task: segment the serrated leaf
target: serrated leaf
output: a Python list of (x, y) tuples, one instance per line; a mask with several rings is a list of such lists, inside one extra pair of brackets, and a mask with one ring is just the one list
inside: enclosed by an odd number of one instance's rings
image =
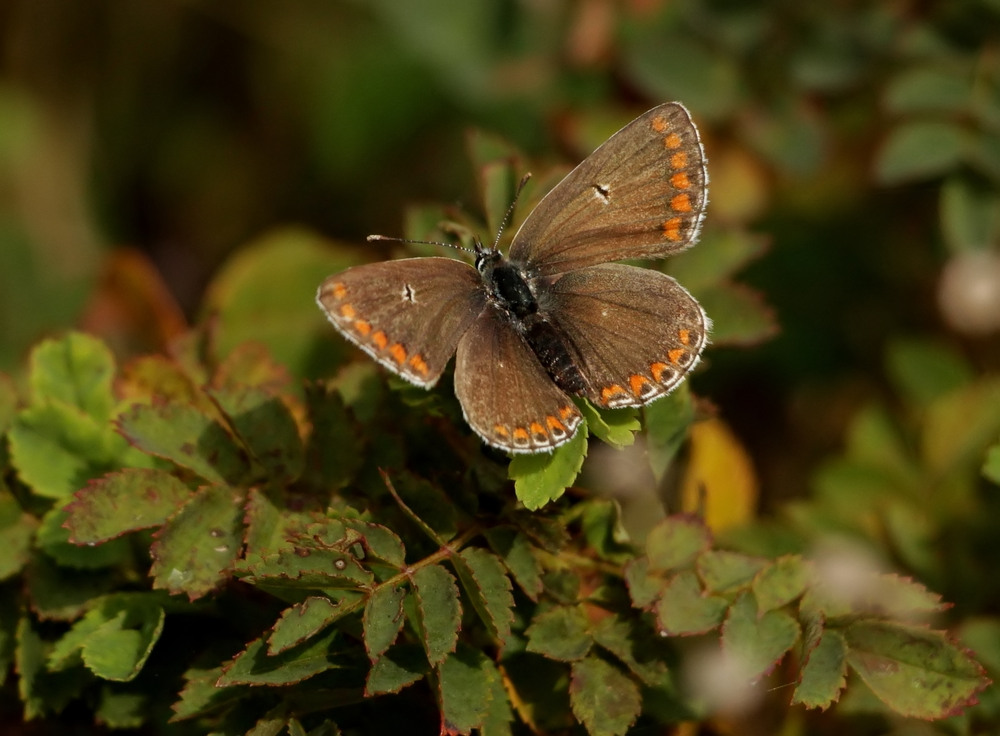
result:
[(449, 654), (455, 651), (460, 626), (462, 612), (458, 588), (454, 578), (446, 569), (439, 565), (430, 565), (417, 569), (411, 577), (418, 611), (421, 638), (429, 663), (436, 666)]
[(633, 606), (642, 609), (649, 609), (662, 595), (666, 582), (662, 577), (650, 574), (648, 557), (638, 557), (626, 564), (624, 572), (625, 579)]
[(475, 728), (480, 728), (487, 717), (492, 691), (488, 670), (493, 666), (482, 652), (466, 646), (460, 646), (456, 652), (448, 656), (437, 668), (438, 691), (442, 722), (442, 734), (468, 734)]
[(827, 619), (850, 617), (862, 614), (900, 618), (908, 618), (925, 616), (945, 610), (948, 606), (942, 603), (941, 596), (928, 590), (925, 586), (909, 578), (893, 574), (880, 574), (872, 573), (868, 575), (858, 575), (849, 586), (820, 582), (809, 587), (803, 596), (800, 606), (803, 610), (819, 612)]
[(53, 670), (65, 669), (81, 660), (88, 669), (102, 679), (125, 682), (134, 679), (142, 669), (161, 633), (165, 622), (165, 612), (158, 596), (147, 594), (114, 594), (103, 599), (70, 629), (54, 646), (49, 657), (49, 665)]
[(847, 656), (847, 646), (843, 636), (835, 630), (818, 628), (815, 641), (808, 642), (806, 648), (806, 657), (802, 667), (800, 679), (793, 693), (791, 703), (804, 705), (809, 708), (819, 708), (824, 710), (835, 702), (846, 684)]
[(67, 517), (64, 525), (70, 533), (70, 541), (75, 544), (99, 543), (133, 531), (160, 525), (191, 496), (192, 490), (175, 476), (160, 470), (127, 468), (91, 481), (86, 487), (76, 492), (73, 501), (64, 507)]
[(859, 621), (843, 631), (848, 647), (847, 661), (882, 702), (900, 715), (928, 719), (937, 719), (955, 715), (974, 702), (976, 694), (990, 684), (982, 668), (967, 652), (952, 642), (941, 632), (887, 622)]
[(697, 560), (697, 571), (707, 591), (713, 593), (734, 592), (750, 585), (756, 575), (769, 563), (765, 560), (726, 550), (710, 550), (700, 554)]
[(235, 490), (226, 486), (208, 486), (198, 490), (188, 501), (155, 535), (156, 540), (149, 551), (154, 560), (150, 572), (154, 580), (153, 587), (166, 590), (173, 594), (186, 594), (191, 601), (207, 594), (222, 584), (229, 576), (242, 544), (242, 498)]
[(403, 624), (403, 600), (406, 592), (402, 589), (386, 584), (377, 587), (368, 598), (363, 615), (364, 643), (369, 658), (373, 663), (396, 641)]
[(662, 637), (657, 637), (646, 624), (632, 618), (624, 619), (617, 616), (609, 616), (600, 620), (592, 629), (594, 641), (617, 658), (646, 685), (652, 687), (663, 686), (669, 678), (669, 672), (666, 662), (667, 656)]
[(306, 400), (312, 427), (305, 449), (305, 480), (313, 486), (334, 491), (344, 487), (354, 478), (364, 461), (362, 434), (358, 432), (343, 399), (333, 386), (310, 384), (306, 390)]
[(126, 449), (126, 444), (114, 432), (111, 424), (99, 424), (89, 415), (74, 407), (60, 403), (49, 402), (28, 407), (18, 413), (8, 435), (12, 463), (25, 483), (38, 495), (56, 499), (66, 498), (92, 478), (103, 474), (114, 468), (116, 458)]
[(115, 576), (109, 575), (107, 570), (85, 571), (59, 566), (45, 554), (36, 554), (32, 558), (25, 572), (28, 598), (34, 613), (39, 620), (74, 621), (82, 615), (95, 599), (110, 592), (117, 583)]
[(508, 477), (515, 481), (515, 495), (529, 510), (536, 510), (550, 502), (559, 498), (578, 476), (587, 453), (586, 426), (585, 421), (578, 429), (573, 438), (550, 453), (520, 454), (513, 458), (508, 467)]
[(116, 386), (119, 397), (125, 402), (144, 403), (153, 403), (154, 399), (171, 403), (177, 403), (195, 406), (205, 413), (212, 413), (215, 409), (194, 378), (184, 371), (178, 362), (163, 355), (150, 355), (137, 358), (122, 367)]
[(577, 719), (582, 722), (591, 736), (620, 736), (626, 733), (639, 715), (642, 703), (639, 689), (635, 682), (616, 668), (598, 657), (592, 656), (573, 663), (569, 692), (572, 709)]
[(184, 684), (181, 689), (178, 698), (172, 706), (174, 713), (170, 721), (177, 722), (186, 720), (212, 712), (218, 712), (245, 698), (250, 689), (246, 686), (218, 687), (217, 683), (223, 671), (222, 665), (208, 668), (192, 667), (183, 673)]
[(512, 586), (498, 557), (482, 549), (469, 547), (450, 558), (465, 591), (474, 608), (492, 636), (503, 646), (510, 633), (510, 628), (514, 617), (513, 606)]
[(0, 539), (4, 540), (0, 548), (0, 580), (6, 580), (21, 571), (29, 559), (33, 540), (38, 524), (34, 516), (22, 510), (21, 506), (10, 492), (0, 482)]
[(321, 596), (310, 596), (300, 603), (285, 610), (275, 624), (267, 641), (267, 655), (274, 656), (302, 643), (315, 635), (347, 613), (353, 611), (355, 607)]
[(650, 530), (646, 542), (646, 549), (650, 571), (673, 570), (690, 565), (698, 555), (710, 548), (712, 542), (710, 533), (703, 523), (691, 516), (674, 515), (665, 519)]
[(110, 419), (114, 401), (112, 390), (112, 380), (115, 370), (114, 358), (105, 344), (92, 336), (77, 332), (72, 332), (57, 340), (46, 340), (38, 344), (31, 353), (29, 378), (34, 402), (38, 404), (54, 401), (76, 408), (88, 415), (98, 424), (102, 424)]
[(257, 585), (266, 585), (271, 588), (318, 589), (349, 588), (360, 590), (369, 586), (374, 582), (374, 575), (348, 552), (338, 549), (295, 546), (264, 557), (253, 556), (237, 562), (235, 570), (245, 582)]
[(165, 404), (159, 402), (153, 405), (135, 405), (118, 418), (119, 431), (139, 450), (171, 461), (194, 472), (206, 480), (215, 483), (239, 483), (248, 476), (249, 464), (245, 452), (230, 434), (217, 420), (193, 406), (177, 403)]
[(586, 421), (585, 425), (593, 436), (616, 448), (628, 447), (634, 444), (636, 433), (642, 428), (638, 418), (638, 410), (634, 408), (610, 409), (599, 409), (587, 402), (581, 402), (580, 407)]
[(48, 645), (33, 628), (29, 617), (23, 615), (18, 625), (16, 637), (15, 666), (18, 676), (18, 693), (24, 705), (23, 718), (27, 720), (35, 719), (62, 711), (70, 701), (78, 697), (86, 685), (92, 684), (94, 678), (86, 669), (79, 667), (60, 672), (51, 672), (45, 667)]
[(405, 644), (391, 648), (371, 666), (366, 682), (365, 691), (366, 698), (381, 694), (395, 693), (423, 678), (429, 671), (428, 664), (420, 645)]
[(581, 659), (589, 653), (593, 640), (589, 633), (587, 617), (579, 606), (558, 606), (537, 615), (525, 633), (528, 639), (526, 649), (531, 652), (537, 653), (552, 659), (563, 661), (575, 661)]
[(252, 642), (225, 667), (216, 684), (219, 688), (237, 685), (293, 685), (336, 666), (331, 661), (331, 648), (340, 631), (333, 629), (324, 635), (308, 640), (301, 645), (284, 651), (275, 656), (268, 656), (265, 637), (260, 637)]
[(298, 426), (288, 406), (277, 396), (263, 388), (242, 386), (238, 388), (212, 389), (208, 392), (226, 416), (233, 430), (254, 461), (263, 469), (269, 478), (287, 481), (295, 480), (302, 474), (304, 465), (304, 450)]
[(789, 555), (779, 558), (762, 570), (754, 579), (752, 589), (760, 611), (766, 611), (776, 609), (789, 603), (803, 594), (811, 577), (810, 567), (802, 557), (797, 555)]
[(387, 527), (378, 524), (355, 519), (344, 518), (342, 521), (346, 528), (356, 531), (360, 536), (360, 542), (364, 547), (367, 554), (385, 562), (397, 569), (401, 569), (405, 564), (405, 549), (402, 541), (397, 534)]
[(793, 617), (781, 611), (768, 611), (759, 615), (757, 604), (752, 594), (744, 593), (731, 606), (722, 630), (722, 644), (724, 652), (738, 664), (740, 672), (749, 680), (755, 680), (771, 671), (796, 642), (800, 633), (800, 626)]
[(682, 636), (701, 634), (716, 628), (722, 621), (729, 602), (721, 597), (704, 595), (696, 574), (692, 571), (683, 571), (672, 578), (664, 588), (656, 606), (657, 623), (662, 631), (668, 634)]
[(486, 677), (489, 690), (487, 699), (488, 709), (480, 730), (481, 736), (512, 736), (511, 722), (515, 719), (508, 695), (504, 685), (504, 680), (497, 668), (493, 663), (487, 660), (484, 664), (484, 673)]
[(509, 527), (495, 527), (486, 531), (485, 535), (490, 546), (501, 559), (515, 581), (532, 601), (536, 601), (542, 589), (541, 566), (534, 552), (533, 546), (525, 534)]
[(69, 542), (69, 531), (63, 527), (67, 516), (62, 509), (54, 508), (43, 517), (36, 534), (36, 544), (47, 556), (61, 566), (78, 570), (92, 570), (126, 563), (132, 560), (132, 553), (128, 541), (123, 539), (114, 540), (98, 545), (78, 546)]
[(902, 123), (892, 131), (881, 147), (876, 160), (875, 174), (882, 183), (890, 184), (942, 174), (957, 166), (961, 161), (966, 144), (966, 136), (961, 126), (953, 122), (918, 121)]

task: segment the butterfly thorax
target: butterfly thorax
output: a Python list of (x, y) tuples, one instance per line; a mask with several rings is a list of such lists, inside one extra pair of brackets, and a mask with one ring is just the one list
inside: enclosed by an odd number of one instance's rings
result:
[(523, 337), (554, 382), (565, 391), (574, 394), (584, 394), (588, 388), (587, 382), (574, 360), (569, 339), (540, 310), (538, 301), (521, 266), (506, 259), (496, 250), (477, 250), (476, 266), (483, 279), (494, 306), (504, 311), (509, 317), (514, 327)]

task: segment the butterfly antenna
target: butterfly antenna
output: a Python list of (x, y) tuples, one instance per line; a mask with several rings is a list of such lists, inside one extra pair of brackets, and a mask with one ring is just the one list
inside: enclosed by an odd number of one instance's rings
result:
[(519, 198), (525, 186), (531, 177), (531, 173), (526, 173), (521, 179), (516, 189), (514, 197), (507, 210), (501, 222), (493, 244), (493, 251), (497, 250), (502, 235), (511, 218)]
[(453, 243), (449, 243), (441, 241), (433, 241), (403, 238), (375, 234), (367, 235), (366, 241), (371, 242), (377, 241), (394, 242), (408, 244), (419, 244), (449, 247), (471, 253), (476, 253), (475, 250)]

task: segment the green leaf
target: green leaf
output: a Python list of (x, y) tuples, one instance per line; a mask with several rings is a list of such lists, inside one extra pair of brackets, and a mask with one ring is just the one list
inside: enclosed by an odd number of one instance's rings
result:
[(624, 570), (626, 582), (633, 605), (637, 608), (644, 609), (650, 609), (662, 595), (666, 582), (662, 577), (650, 574), (648, 557), (638, 557), (627, 563)]
[(395, 693), (425, 677), (429, 669), (422, 647), (412, 644), (403, 644), (390, 649), (372, 665), (366, 681), (365, 696), (370, 697), (381, 694)]
[(944, 477), (962, 467), (978, 466), (982, 459), (982, 453), (1000, 436), (1000, 381), (993, 379), (983, 379), (943, 397), (929, 408), (923, 425), (922, 450), (928, 469), (938, 477)]
[(405, 590), (386, 584), (376, 588), (368, 598), (363, 615), (364, 637), (364, 644), (370, 660), (374, 662), (396, 641), (403, 624), (403, 602)]
[(573, 438), (550, 453), (518, 454), (511, 460), (508, 470), (508, 477), (515, 481), (515, 494), (527, 509), (535, 510), (560, 497), (575, 480), (581, 468), (587, 452), (586, 427), (584, 422), (578, 429)]
[(662, 481), (679, 449), (687, 437), (689, 428), (694, 419), (694, 407), (688, 383), (685, 381), (667, 396), (653, 402), (643, 409), (646, 432), (646, 445), (650, 466), (658, 484)]
[(9, 433), (11, 459), (21, 478), (37, 494), (48, 498), (61, 499), (69, 496), (92, 479), (114, 469), (116, 459), (126, 448), (126, 444), (117, 436), (109, 423), (100, 424), (77, 408), (65, 404), (52, 402), (30, 406), (19, 412)]
[(669, 274), (691, 292), (696, 293), (714, 286), (730, 278), (745, 265), (759, 258), (766, 250), (766, 239), (741, 229), (734, 228), (714, 232), (702, 238), (695, 247), (690, 248), (670, 258), (668, 265)]
[(328, 589), (345, 588), (362, 590), (374, 582), (374, 575), (347, 551), (336, 549), (295, 546), (263, 557), (253, 556), (237, 562), (234, 570), (246, 582), (271, 588), (314, 589)]
[(186, 594), (192, 600), (204, 596), (224, 583), (229, 576), (242, 546), (242, 498), (235, 490), (226, 486), (209, 486), (198, 490), (178, 512), (161, 528), (150, 551), (153, 561), (150, 573), (154, 580), (154, 588), (167, 590), (172, 594)]
[[(205, 314), (217, 315), (218, 323), (218, 351), (223, 357), (246, 341), (262, 342), (278, 362), (288, 367), (294, 376), (317, 376), (329, 373), (349, 349), (347, 345), (335, 342), (324, 317), (313, 301), (319, 284), (329, 275), (353, 264), (352, 250), (330, 248), (331, 243), (308, 231), (289, 228), (268, 233), (255, 242), (243, 247), (227, 261), (207, 291), (203, 309)], [(325, 355), (317, 359), (314, 340), (306, 339), (310, 335), (324, 339)]]
[(800, 626), (793, 617), (781, 611), (768, 611), (758, 615), (758, 606), (752, 594), (744, 593), (731, 606), (722, 631), (722, 649), (739, 664), (741, 674), (751, 680), (755, 680), (771, 671), (796, 642), (800, 633)]
[(691, 516), (675, 515), (665, 519), (650, 530), (646, 540), (646, 553), (650, 561), (649, 568), (653, 571), (665, 571), (685, 567), (693, 563), (697, 556), (710, 548), (712, 541), (710, 532), (702, 522)]
[(536, 601), (542, 589), (541, 566), (530, 540), (525, 534), (510, 527), (493, 527), (484, 533), (492, 549), (501, 559), (514, 580), (522, 590), (532, 601)]
[(136, 729), (143, 725), (150, 717), (150, 713), (153, 706), (151, 695), (133, 690), (120, 690), (121, 686), (114, 687), (109, 683), (100, 688), (99, 700), (95, 709), (95, 721), (111, 729)]
[(579, 406), (586, 421), (586, 425), (591, 435), (616, 448), (622, 448), (634, 444), (636, 434), (641, 428), (638, 416), (638, 410), (634, 408), (610, 409), (599, 409), (588, 402), (580, 402)]
[(988, 449), (985, 461), (982, 468), (982, 475), (996, 484), (1000, 484), (1000, 444), (996, 444)]
[(876, 160), (875, 171), (877, 178), (884, 184), (895, 184), (910, 180), (932, 177), (946, 173), (960, 164), (966, 145), (966, 134), (960, 126), (954, 123), (917, 121), (900, 123), (884, 142)]
[(22, 570), (29, 558), (33, 540), (38, 524), (34, 516), (22, 510), (21, 506), (10, 492), (0, 482), (0, 539), (4, 540), (0, 548), (0, 580), (7, 580)]
[(17, 411), (18, 401), (17, 390), (12, 379), (6, 374), (0, 372), (0, 435), (6, 434), (13, 422)]
[(32, 627), (31, 619), (24, 615), (19, 622), (16, 635), (17, 647), (15, 654), (15, 668), (19, 676), (18, 693), (24, 704), (23, 718), (28, 721), (61, 712), (71, 701), (79, 696), (85, 686), (93, 682), (92, 676), (86, 669), (79, 667), (59, 672), (50, 672), (46, 666), (46, 653), (49, 646)]
[(577, 506), (576, 511), (580, 514), (583, 533), (588, 544), (601, 559), (612, 561), (623, 562), (633, 557), (634, 553), (628, 533), (623, 523), (621, 505), (614, 499), (594, 499)]
[(976, 701), (975, 695), (989, 684), (982, 668), (966, 651), (948, 639), (944, 633), (889, 622), (861, 621), (848, 627), (844, 632), (848, 647), (848, 662), (882, 702), (900, 715), (926, 719), (937, 719), (955, 715)]
[(493, 637), (503, 646), (510, 633), (510, 628), (514, 617), (513, 606), (512, 586), (499, 559), (491, 553), (479, 548), (469, 547), (450, 558), (464, 589), (477, 613)]
[(594, 655), (572, 664), (572, 674), (569, 692), (573, 713), (586, 728), (590, 736), (619, 736), (625, 734), (638, 717), (642, 703), (639, 689), (635, 682), (612, 665)]
[(283, 651), (275, 656), (268, 656), (265, 636), (253, 641), (225, 667), (223, 673), (218, 680), (218, 687), (229, 687), (235, 685), (292, 685), (298, 683), (336, 666), (331, 660), (331, 648), (339, 635), (339, 631), (334, 629), (322, 636), (310, 639), (298, 646)]
[(66, 513), (61, 509), (53, 508), (43, 518), (36, 535), (36, 543), (45, 554), (61, 566), (78, 570), (93, 570), (127, 563), (132, 560), (132, 554), (128, 540), (122, 539), (115, 540), (99, 545), (78, 546), (69, 542), (69, 532), (64, 527)]
[(355, 476), (363, 464), (364, 458), (362, 435), (358, 432), (341, 396), (332, 386), (321, 384), (309, 384), (306, 388), (306, 399), (312, 427), (305, 450), (305, 480), (314, 487), (334, 491), (345, 487)]
[(908, 69), (894, 76), (885, 89), (885, 109), (893, 113), (964, 112), (968, 110), (973, 100), (972, 79), (971, 70), (967, 68), (952, 68), (937, 64)]
[(726, 599), (716, 596), (705, 595), (694, 571), (684, 571), (674, 576), (664, 588), (656, 606), (657, 623), (662, 632), (672, 635), (687, 636), (705, 633), (717, 627), (721, 622), (729, 604)]
[(1000, 204), (994, 186), (981, 183), (977, 180), (959, 174), (949, 177), (941, 188), (940, 209), (941, 230), (946, 243), (953, 253), (985, 249), (1000, 237)]
[(658, 637), (645, 623), (633, 618), (623, 619), (616, 616), (607, 616), (599, 621), (593, 628), (592, 633), (595, 642), (615, 656), (646, 685), (652, 687), (662, 686), (669, 683), (669, 672), (666, 662), (668, 655), (662, 637)]
[(483, 670), (487, 680), (489, 691), (487, 699), (488, 703), (488, 709), (480, 729), (480, 736), (512, 736), (511, 722), (515, 719), (508, 695), (504, 685), (504, 679), (494, 664), (487, 660), (484, 665)]
[(573, 661), (580, 660), (589, 653), (593, 641), (588, 631), (589, 626), (586, 615), (579, 606), (558, 606), (537, 615), (525, 633), (527, 637), (527, 650), (559, 661)]
[(890, 342), (886, 356), (887, 368), (896, 388), (914, 406), (924, 408), (936, 400), (957, 389), (970, 383), (975, 376), (969, 365), (949, 346), (927, 340), (909, 340), (897, 339)]
[(164, 458), (192, 471), (209, 482), (220, 483), (239, 483), (248, 476), (249, 463), (245, 452), (221, 423), (194, 406), (176, 403), (152, 405), (136, 405), (118, 418), (119, 430), (134, 446), (146, 453)]
[(699, 555), (697, 562), (697, 571), (705, 586), (706, 591), (714, 593), (732, 593), (747, 587), (758, 573), (767, 565), (766, 560), (724, 550), (709, 550)]
[(60, 340), (46, 340), (37, 345), (31, 353), (30, 381), (34, 404), (42, 404), (55, 401), (76, 408), (88, 415), (99, 425), (110, 420), (114, 402), (111, 385), (115, 370), (114, 358), (105, 344), (92, 336), (72, 331)]
[(811, 578), (811, 568), (800, 555), (788, 555), (779, 558), (762, 570), (754, 579), (752, 589), (760, 611), (767, 611), (779, 608), (791, 602), (803, 594)]
[(304, 470), (304, 450), (298, 426), (288, 407), (280, 398), (266, 389), (244, 386), (237, 388), (213, 389), (208, 392), (229, 420), (229, 424), (254, 461), (263, 468), (268, 478), (278, 481), (289, 481), (297, 479)]
[(774, 312), (764, 301), (759, 293), (743, 285), (724, 282), (698, 291), (694, 294), (707, 314), (712, 320), (711, 342), (715, 345), (756, 345), (774, 336), (779, 331)]
[(489, 711), (492, 678), (488, 671), (494, 667), (481, 651), (461, 645), (454, 654), (448, 656), (439, 666), (437, 671), (438, 689), (442, 722), (442, 733), (457, 734), (468, 734), (475, 728), (481, 728)]
[(274, 656), (300, 644), (315, 635), (354, 608), (322, 596), (310, 596), (302, 602), (285, 610), (275, 624), (271, 633), (267, 640), (267, 655)]
[(416, 570), (411, 577), (418, 611), (421, 640), (426, 651), (428, 661), (435, 666), (441, 663), (446, 656), (454, 652), (458, 638), (462, 612), (458, 589), (454, 577), (441, 565), (430, 565)]
[(366, 554), (385, 562), (397, 569), (401, 569), (405, 564), (405, 551), (403, 543), (397, 534), (390, 529), (382, 525), (355, 519), (343, 518), (342, 522), (346, 528), (355, 531), (360, 537), (359, 541), (363, 546)]
[(92, 544), (112, 539), (132, 531), (162, 525), (192, 494), (191, 489), (174, 475), (158, 470), (127, 468), (93, 481), (76, 493), (73, 501), (63, 508), (68, 515), (65, 524), (70, 533), (70, 541), (76, 544)]
[(805, 653), (805, 660), (802, 666), (800, 679), (793, 693), (791, 703), (804, 705), (808, 708), (819, 708), (824, 710), (836, 701), (846, 684), (847, 658), (847, 644), (841, 632), (817, 626), (815, 632), (811, 632), (804, 647)]
[(42, 620), (73, 621), (80, 617), (93, 603), (95, 599), (112, 591), (118, 582), (115, 575), (109, 575), (107, 570), (83, 571), (56, 565), (47, 555), (39, 554), (32, 558), (25, 575), (29, 598), (32, 603), (33, 612)]
[(145, 593), (108, 595), (81, 619), (57, 642), (49, 656), (49, 665), (53, 670), (65, 669), (76, 664), (81, 658), (84, 665), (101, 679), (124, 682), (132, 680), (138, 675), (151, 653), (163, 630), (165, 615), (160, 596)]

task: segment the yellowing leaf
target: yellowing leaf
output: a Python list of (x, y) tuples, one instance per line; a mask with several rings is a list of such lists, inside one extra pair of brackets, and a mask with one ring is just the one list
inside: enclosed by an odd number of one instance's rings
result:
[(682, 486), (682, 510), (689, 513), (699, 513), (714, 533), (744, 523), (753, 517), (759, 492), (758, 482), (748, 454), (724, 422), (716, 418), (695, 424), (691, 429), (691, 450), (690, 461)]

